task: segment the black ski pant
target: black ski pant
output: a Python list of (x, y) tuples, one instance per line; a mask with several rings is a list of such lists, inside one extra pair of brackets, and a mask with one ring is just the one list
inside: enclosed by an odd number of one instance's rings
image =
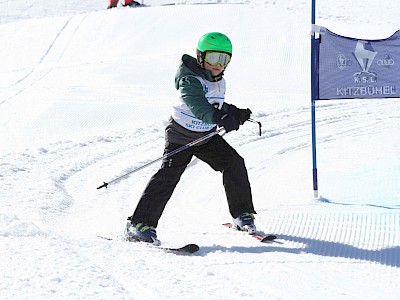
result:
[[(223, 183), (225, 190), (229, 208), (231, 215), (235, 218), (245, 212), (251, 213), (255, 213), (254, 207), (252, 201), (251, 190), (247, 172), (243, 158), (219, 135), (215, 135), (206, 143), (199, 146), (193, 146), (174, 155), (168, 158), (163, 160), (161, 168), (153, 175), (143, 193), (134, 213), (131, 218), (131, 223), (136, 223), (140, 222), (152, 226), (156, 227), (165, 207), (182, 175), (193, 156), (194, 156), (207, 163), (216, 171), (221, 171), (223, 178)], [(178, 144), (167, 144), (164, 155), (182, 146)]]

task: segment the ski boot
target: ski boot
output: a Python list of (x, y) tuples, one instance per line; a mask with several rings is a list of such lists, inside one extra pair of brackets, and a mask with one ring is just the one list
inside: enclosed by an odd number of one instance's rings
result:
[(158, 246), (162, 243), (157, 238), (157, 236), (155, 228), (142, 223), (136, 223), (132, 224), (129, 220), (126, 226), (125, 232), (125, 238), (129, 241), (137, 241), (150, 243), (156, 246)]
[(254, 215), (251, 213), (243, 213), (238, 217), (233, 219), (233, 224), (236, 229), (241, 231), (245, 231), (249, 234), (252, 235), (256, 234), (256, 227), (254, 223)]

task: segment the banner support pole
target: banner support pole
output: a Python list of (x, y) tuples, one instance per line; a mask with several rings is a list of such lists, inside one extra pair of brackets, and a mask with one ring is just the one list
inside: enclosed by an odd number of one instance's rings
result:
[[(318, 183), (317, 170), (316, 147), (316, 122), (315, 101), (317, 98), (316, 92), (317, 90), (316, 84), (317, 80), (313, 77), (318, 76), (315, 73), (316, 67), (315, 63), (317, 63), (315, 59), (317, 54), (316, 51), (315, 34), (316, 33), (312, 32), (311, 37), (311, 111), (312, 133), (312, 152), (313, 174), (313, 183), (314, 199), (318, 198)], [(311, 26), (315, 25), (315, 16), (316, 0), (312, 0), (311, 22), (312, 24)]]

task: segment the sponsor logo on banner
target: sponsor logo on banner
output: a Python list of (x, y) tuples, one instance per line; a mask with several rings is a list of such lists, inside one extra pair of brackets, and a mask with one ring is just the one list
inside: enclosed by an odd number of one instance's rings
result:
[(337, 57), (337, 67), (342, 70), (343, 69), (344, 69), (352, 64), (352, 61), (347, 59), (345, 55), (341, 54)]
[(377, 65), (379, 66), (383, 66), (389, 68), (393, 66), (395, 62), (394, 61), (394, 60), (390, 54), (386, 54), (383, 58), (384, 59), (378, 59), (377, 61)]

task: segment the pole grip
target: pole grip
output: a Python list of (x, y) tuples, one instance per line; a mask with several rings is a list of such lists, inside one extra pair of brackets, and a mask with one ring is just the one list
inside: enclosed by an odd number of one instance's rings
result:
[(100, 189), (104, 187), (107, 188), (108, 184), (109, 183), (103, 182), (103, 185), (102, 185), (96, 188), (99, 189)]

